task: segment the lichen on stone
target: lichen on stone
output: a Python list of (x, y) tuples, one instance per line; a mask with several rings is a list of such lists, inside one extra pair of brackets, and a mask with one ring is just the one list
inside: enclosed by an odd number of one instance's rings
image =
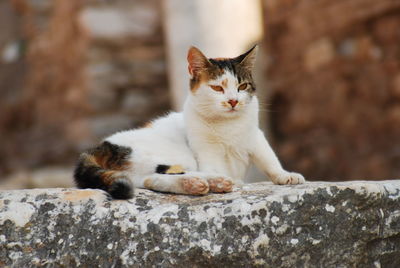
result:
[(247, 184), (231, 193), (225, 194), (211, 194), (201, 197), (160, 193), (138, 189), (134, 198), (127, 201), (115, 200), (111, 202), (101, 190), (47, 189), (0, 191), (0, 266), (24, 267), (29, 266), (115, 266), (148, 267), (152, 266), (173, 267), (215, 267), (327, 267), (363, 265), (369, 267), (378, 263), (383, 267), (398, 267), (400, 251), (400, 181), (389, 181), (373, 182), (355, 181), (337, 183), (315, 182), (292, 186), (279, 186), (268, 183)]

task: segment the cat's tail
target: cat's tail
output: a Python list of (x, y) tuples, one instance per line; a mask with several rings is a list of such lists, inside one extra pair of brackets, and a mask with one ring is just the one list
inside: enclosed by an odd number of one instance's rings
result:
[(133, 197), (133, 184), (125, 172), (131, 168), (131, 163), (129, 160), (132, 150), (128, 147), (121, 146), (105, 141), (100, 145), (81, 154), (75, 168), (74, 175), (75, 182), (78, 188), (92, 188), (105, 190), (108, 193), (115, 199), (129, 199)]

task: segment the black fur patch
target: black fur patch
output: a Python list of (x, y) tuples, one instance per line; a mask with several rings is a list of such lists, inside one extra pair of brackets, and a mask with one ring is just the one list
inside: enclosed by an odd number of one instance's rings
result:
[(121, 178), (116, 180), (110, 185), (108, 192), (113, 197), (111, 198), (118, 199), (129, 199), (133, 197), (133, 186), (131, 181), (127, 178)]
[(248, 90), (251, 93), (255, 92), (256, 89), (254, 83), (251, 71), (247, 68), (243, 66), (242, 67), (241, 61), (250, 53), (253, 48), (252, 49), (245, 53), (235, 58), (221, 59), (209, 59), (210, 63), (212, 63), (217, 68), (222, 70), (226, 70), (234, 74), (236, 78), (237, 78), (239, 83), (245, 82), (249, 83), (250, 86)]
[(87, 153), (94, 156), (98, 159), (99, 163), (103, 168), (110, 169), (121, 169), (128, 164), (127, 160), (132, 152), (132, 149), (128, 147), (113, 144), (105, 140), (101, 145), (91, 149)]
[(119, 146), (106, 141), (100, 145), (81, 154), (75, 169), (74, 172), (74, 176), (75, 182), (78, 188), (86, 188), (101, 189), (107, 191), (114, 199), (130, 199), (133, 195), (133, 186), (129, 178), (125, 177), (122, 172), (125, 170), (129, 169), (131, 164), (128, 159), (132, 151), (130, 147)]
[(100, 178), (101, 172), (102, 174), (102, 168), (89, 162), (86, 158), (84, 154), (82, 154), (75, 168), (74, 172), (74, 176), (75, 182), (78, 188), (84, 189), (85, 188), (91, 188), (98, 189), (107, 190), (107, 187)]
[(244, 61), (249, 54), (257, 47), (255, 46), (243, 54), (237, 57), (233, 58), (211, 58), (207, 59), (208, 63), (205, 72), (200, 72), (192, 77), (190, 81), (190, 87), (193, 92), (195, 92), (199, 84), (205, 81), (212, 80), (222, 75), (224, 71), (228, 71), (234, 74), (240, 84), (241, 83), (246, 82), (250, 84), (250, 87), (246, 90), (253, 96), (256, 90), (252, 76), (252, 66), (246, 61)]
[(167, 170), (171, 167), (168, 165), (159, 165), (156, 167), (156, 171), (154, 172), (161, 174), (166, 174)]
[(155, 172), (159, 174), (169, 174), (173, 175), (184, 174), (186, 173), (184, 171), (178, 172), (173, 171), (173, 167), (175, 166), (165, 165), (158, 165)]

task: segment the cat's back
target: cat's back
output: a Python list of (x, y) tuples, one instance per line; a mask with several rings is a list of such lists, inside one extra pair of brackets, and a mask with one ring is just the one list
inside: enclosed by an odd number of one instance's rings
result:
[(196, 169), (196, 162), (192, 153), (187, 143), (182, 114), (178, 113), (171, 113), (165, 116), (148, 123), (147, 127), (120, 132), (113, 135), (106, 139), (110, 143), (130, 148), (132, 152), (129, 159), (134, 167), (132, 175), (133, 178), (139, 178), (154, 171), (158, 165), (179, 165), (188, 169)]
[(179, 142), (185, 139), (184, 122), (182, 113), (173, 112), (147, 123), (145, 127), (134, 129), (122, 131), (116, 133), (106, 138), (105, 140), (117, 145), (126, 146), (132, 147), (138, 144), (151, 142), (156, 143), (168, 140), (172, 142)]

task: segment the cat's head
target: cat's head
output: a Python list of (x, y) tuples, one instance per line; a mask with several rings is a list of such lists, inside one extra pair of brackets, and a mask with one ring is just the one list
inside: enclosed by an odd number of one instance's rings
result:
[(188, 67), (191, 78), (190, 83), (192, 98), (192, 104), (196, 110), (205, 115), (212, 117), (234, 117), (243, 113), (251, 102), (255, 94), (255, 85), (252, 76), (252, 71), (256, 57), (257, 49), (256, 45), (247, 52), (235, 58), (206, 58), (200, 50), (194, 47), (189, 48), (187, 59), (189, 64)]

